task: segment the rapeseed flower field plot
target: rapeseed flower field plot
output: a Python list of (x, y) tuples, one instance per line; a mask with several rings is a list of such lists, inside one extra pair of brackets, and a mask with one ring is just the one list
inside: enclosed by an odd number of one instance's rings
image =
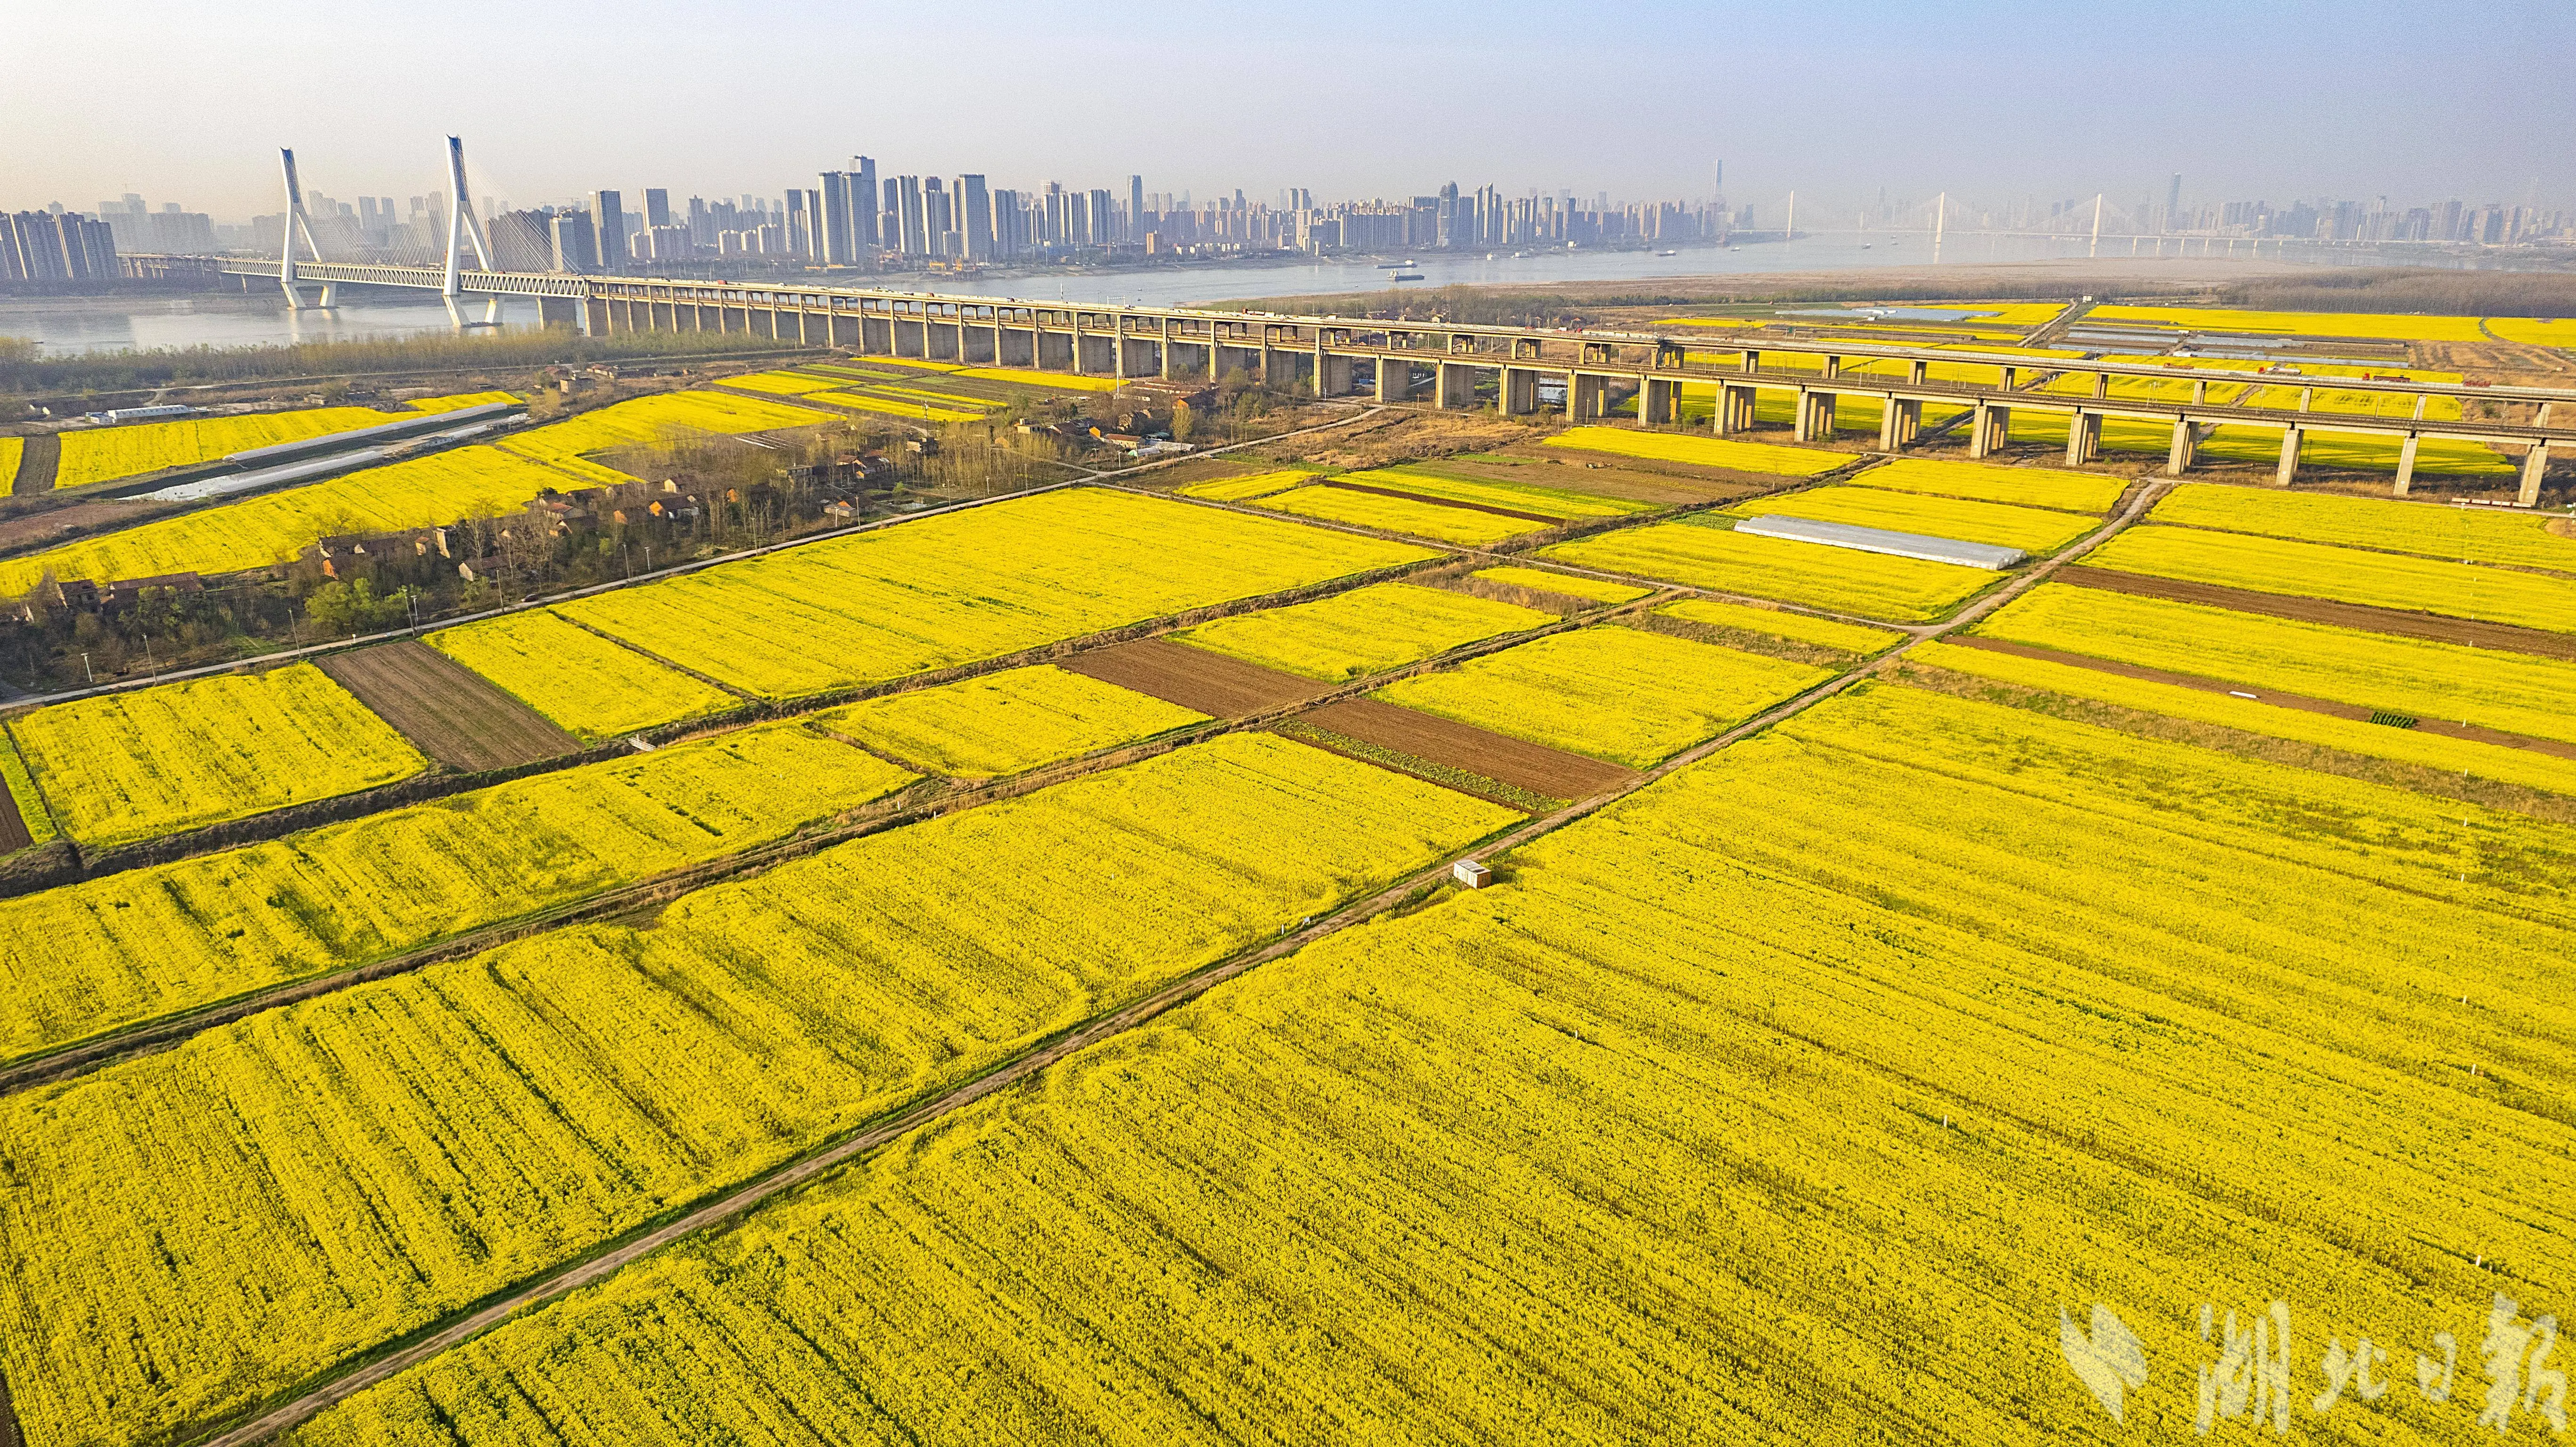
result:
[(1532, 484), (1450, 475), (1432, 466), (1404, 465), (1343, 473), (1337, 481), (1416, 494), (1427, 497), (1529, 513), (1567, 520), (1616, 517), (1658, 510), (1654, 504)]
[(1896, 630), (1880, 629), (1776, 609), (1705, 599), (1684, 599), (1655, 609), (1657, 613), (1713, 626), (1765, 634), (1860, 655), (1875, 654), (1909, 636)]
[(594, 742), (723, 711), (739, 704), (734, 696), (593, 633), (546, 609), (518, 612), (428, 634), (425, 642), (490, 680), (561, 727)]
[(930, 771), (958, 778), (983, 778), (1016, 773), (1208, 721), (1204, 715), (1137, 692), (1044, 664), (869, 700), (810, 716), (809, 726), (851, 738)]
[(188, 418), (64, 432), (59, 436), (60, 453), (55, 482), (56, 490), (75, 488), (219, 459), (235, 452), (396, 421), (404, 415), (363, 407), (325, 407), (289, 412), (223, 417)]
[(809, 393), (829, 390), (843, 384), (831, 378), (781, 370), (714, 379), (712, 384), (726, 388), (758, 392), (778, 397), (793, 398)]
[(421, 773), (429, 763), (405, 738), (312, 665), (298, 663), (256, 674), (228, 675), (114, 693), (38, 709), (10, 718), (7, 726), (64, 833), (87, 848), (105, 848), (380, 785)]
[(630, 399), (515, 435), (495, 445), (503, 450), (563, 473), (578, 486), (624, 483), (633, 479), (582, 456), (594, 451), (697, 434), (733, 435), (816, 424), (830, 420), (829, 414), (774, 401), (693, 389)]
[(2123, 478), (2032, 468), (1992, 466), (1984, 463), (1900, 457), (1871, 468), (1855, 479), (1868, 487), (2101, 515), (2119, 499), (2127, 484)]
[(1506, 565), (1474, 571), (1473, 577), (1502, 585), (1555, 593), (1605, 604), (1620, 604), (1648, 596), (1650, 589), (1529, 567)]
[(2289, 312), (2211, 308), (2098, 305), (2087, 311), (2085, 321), (2145, 323), (2184, 330), (2237, 332), (2283, 336), (2371, 338), (2417, 341), (2474, 342), (2486, 340), (2476, 317), (2367, 313)]
[(858, 364), (867, 368), (890, 366), (908, 369), (949, 374), (965, 378), (1055, 389), (1099, 393), (1115, 392), (1121, 383), (1111, 377), (1014, 367), (969, 365), (920, 359), (867, 356)]
[(2220, 725), (2256, 734), (2576, 797), (2576, 761), (2525, 749), (2460, 739), (2328, 715), (2060, 662), (1931, 641), (1908, 654), (1907, 660), (2009, 685), (2113, 704), (2194, 722)]
[(1546, 440), (1546, 445), (1736, 470), (1810, 477), (1848, 465), (1855, 460), (1848, 455), (1808, 448), (1594, 426), (1579, 426)]
[(1544, 556), (1570, 564), (1666, 580), (1691, 586), (1901, 622), (1925, 621), (1940, 616), (2002, 578), (1987, 570), (1746, 534), (1699, 522), (1680, 521), (1609, 532), (1550, 546)]
[(342, 532), (380, 532), (453, 523), (484, 504), (503, 511), (520, 508), (546, 488), (567, 486), (565, 475), (491, 446), (472, 446), (424, 456), (151, 522), (0, 563), (0, 595), (24, 594), (50, 569), (59, 578), (113, 579), (192, 571), (211, 575), (261, 568), (285, 561), (320, 538)]
[(2562, 348), (2576, 347), (2576, 319), (2564, 318), (2533, 319), (2527, 318), (2491, 318), (2486, 321), (2487, 329), (2498, 339), (2529, 345)]
[(2207, 484), (2181, 484), (2157, 504), (2149, 516), (2157, 522), (2285, 538), (2321, 544), (2399, 552), (2443, 559), (2542, 568), (2576, 575), (2576, 539), (2550, 533), (2547, 518), (2419, 502)]
[(1177, 494), (1215, 501), (1238, 502), (1248, 501), (1297, 486), (1319, 475), (1309, 470), (1290, 469), (1257, 473), (1252, 475), (1217, 479), (1175, 488)]
[[(1516, 852), (1503, 883), (1335, 937), (957, 1114), (845, 1172), (338, 1403), (293, 1438), (298, 1447), (531, 1447), (679, 1420), (695, 1440), (1273, 1442), (2051, 1442), (2192, 1437), (2202, 1308), (2295, 1311), (2296, 1412), (2377, 1439), (2479, 1441), (2477, 1331), (2507, 1261), (2534, 1315), (2566, 1300), (2576, 1137), (2568, 1118), (2569, 829), (2316, 775), (1897, 687), (1851, 695)], [(2115, 1431), (2065, 1359), (2059, 1321), (2108, 1307), (2154, 1363)], [(2389, 1342), (2384, 1401), (2318, 1398), (2330, 1338)], [(2404, 1343), (2445, 1372), (2437, 1331), (2457, 1334), (2459, 1393), (2438, 1405), (2416, 1390)]]
[(961, 401), (945, 401), (940, 404), (840, 389), (806, 393), (808, 400), (881, 414), (943, 422), (976, 420), (984, 415), (982, 408), (965, 406)]
[(0, 495), (6, 495), (9, 487), (13, 485), (23, 454), (23, 439), (14, 436), (0, 437)]
[(743, 851), (864, 804), (910, 782), (913, 776), (792, 721), (779, 721), (643, 755), (566, 769), (289, 836), (0, 901), (0, 1057), (20, 1056), (299, 978), (379, 959), (704, 860)]
[(1547, 522), (1322, 485), (1311, 485), (1263, 498), (1258, 505), (1274, 511), (1371, 528), (1465, 546), (1480, 546), (1548, 528)]
[(413, 399), (403, 404), (412, 412), (442, 413), (480, 405), (522, 400), (515, 394), (504, 390), (484, 391)]
[(0, 1099), (0, 1152), (12, 1174), (0, 1204), (0, 1343), (18, 1416), (35, 1442), (180, 1438), (685, 1202), (745, 1178), (930, 1091), (969, 1079), (1015, 1051), (1428, 863), (1522, 817), (1499, 806), (1272, 736), (1232, 735), (1023, 797), (850, 842), (750, 879), (684, 896), (648, 928), (576, 927), (262, 1014), (52, 1088)]
[(1739, 516), (1783, 516), (1828, 521), (1956, 540), (2000, 545), (2045, 554), (2064, 546), (2100, 525), (2096, 519), (2076, 514), (1851, 485), (1836, 485), (1740, 502), (1727, 511)]
[(1556, 634), (1441, 670), (1401, 680), (1373, 694), (1378, 699), (1642, 770), (1834, 675), (1832, 671), (1609, 624)]
[(694, 671), (765, 698), (790, 698), (988, 658), (1204, 606), (1286, 590), (1437, 556), (1427, 550), (1154, 497), (1084, 487), (1039, 494), (817, 543), (562, 605), (555, 610)]
[(2576, 631), (2576, 578), (2368, 551), (2291, 540), (2171, 526), (2146, 525), (2127, 529), (2086, 558), (2087, 563), (2107, 569), (2226, 586), (2269, 594), (2322, 599), (2564, 632)]
[(1495, 600), (1403, 583), (1384, 583), (1282, 608), (1227, 617), (1170, 635), (1171, 640), (1303, 676), (1334, 681), (1365, 676), (1421, 660), (1463, 645), (1556, 622), (1556, 615)]
[(45, 844), (60, 836), (47, 806), (23, 760), (5, 735), (0, 735), (0, 787), (5, 789), (29, 837), (29, 847)]
[(2224, 682), (2258, 692), (2266, 689), (2576, 743), (2576, 662), (2372, 633), (2199, 605), (2047, 583), (1977, 623), (1975, 631), (1985, 636)]

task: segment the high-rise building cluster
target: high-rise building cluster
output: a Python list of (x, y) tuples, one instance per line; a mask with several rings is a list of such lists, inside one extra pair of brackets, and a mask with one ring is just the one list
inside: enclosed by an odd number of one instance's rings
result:
[(119, 274), (117, 239), (109, 223), (66, 211), (58, 204), (45, 210), (0, 214), (0, 282), (81, 282), (113, 279)]

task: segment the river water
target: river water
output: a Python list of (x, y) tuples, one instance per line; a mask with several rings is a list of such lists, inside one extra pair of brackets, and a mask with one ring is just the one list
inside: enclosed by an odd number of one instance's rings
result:
[[(0, 335), (33, 338), (52, 353), (269, 344), (440, 331), (452, 324), (435, 294), (397, 289), (346, 288), (337, 310), (290, 312), (278, 291), (140, 297), (0, 299)], [(1683, 248), (1671, 257), (1636, 251), (1420, 253), (1406, 269), (1424, 277), (1413, 286), (1675, 279), (1772, 272), (2082, 259), (2088, 240), (1966, 235), (1948, 239), (1936, 258), (1930, 238), (1919, 233), (1856, 235), (1845, 233), (1724, 248)], [(1393, 285), (1376, 257), (1070, 273), (989, 273), (967, 279), (892, 274), (883, 280), (890, 288), (1028, 300), (1171, 306), (1263, 297), (1371, 290)], [(2294, 250), (2286, 259), (2348, 264), (2373, 262), (2370, 251), (2353, 248)], [(535, 325), (534, 302), (504, 302), (505, 325)], [(2129, 242), (2104, 242), (2102, 258), (2126, 260), (2132, 253)], [(479, 321), (483, 305), (478, 299), (468, 313)]]

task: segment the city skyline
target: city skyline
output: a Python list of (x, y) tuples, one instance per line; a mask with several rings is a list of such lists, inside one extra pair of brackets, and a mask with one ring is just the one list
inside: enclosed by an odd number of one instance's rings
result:
[[(1797, 189), (1814, 205), (1844, 207), (1891, 187), (1925, 200), (1940, 190), (1993, 208), (2024, 196), (2155, 197), (2178, 169), (2203, 200), (2332, 196), (2566, 206), (2576, 179), (2542, 119), (2567, 113), (2573, 82), (2526, 59), (2576, 46), (2576, 23), (2558, 6), (2355, 6), (2326, 31), (2286, 11), (2161, 6), (2150, 24), (2038, 25), (2035, 6), (1996, 2), (1924, 16), (1879, 4), (1800, 9), (1648, 5), (1597, 33), (1567, 33), (1534, 10), (1420, 6), (1393, 21), (1338, 4), (1189, 25), (1135, 6), (1068, 18), (1001, 5), (928, 23), (784, 5), (693, 33), (691, 64), (662, 85), (635, 82), (669, 33), (648, 5), (511, 15), (512, 46), (494, 50), (476, 22), (416, 35), (387, 8), (268, 12), (267, 24), (146, 6), (147, 19), (174, 42), (144, 53), (106, 36), (107, 18), (57, 9), (28, 19), (30, 46), (67, 58), (55, 85), (0, 97), (0, 124), (31, 142), (13, 159), (9, 205), (89, 206), (124, 193), (183, 197), (189, 209), (239, 217), (275, 210), (274, 147), (298, 146), (320, 191), (406, 196), (430, 189), (439, 134), (468, 134), (485, 189), (525, 204), (570, 199), (612, 179), (707, 195), (780, 190), (835, 148), (906, 157), (907, 172), (1110, 186), (1141, 170), (1172, 192), (1405, 197), (1447, 180), (1502, 190), (1690, 199), (1705, 194), (1710, 160), (1728, 159), (1730, 198), (1762, 204)], [(687, 104), (689, 85), (785, 45), (920, 59), (853, 69), (853, 85), (782, 86), (753, 106)], [(1443, 35), (1440, 85), (1402, 83), (1410, 46)], [(400, 88), (351, 81), (391, 62), (438, 81)], [(267, 53), (280, 33), (294, 34), (296, 59), (281, 69)], [(2404, 75), (2404, 94), (2356, 83), (2368, 74)], [(1389, 146), (1337, 143), (1340, 134), (1398, 136)]]

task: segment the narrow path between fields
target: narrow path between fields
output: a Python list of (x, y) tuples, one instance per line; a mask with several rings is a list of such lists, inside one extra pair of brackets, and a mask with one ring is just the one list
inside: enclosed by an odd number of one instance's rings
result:
[[(540, 1278), (396, 1350), (365, 1362), (208, 1441), (208, 1447), (247, 1447), (295, 1427), (341, 1400), (490, 1330), (511, 1317), (599, 1281), (659, 1248), (733, 1220), (754, 1208), (977, 1101), (1019, 1084), (1083, 1048), (1129, 1032), (1268, 961), (1282, 958), (1398, 905), (1419, 889), (1447, 878), (1456, 859), (1446, 859), (1266, 945), (1214, 964), (1006, 1062), (975, 1080), (916, 1106), (896, 1117), (810, 1154), (639, 1237)], [(1479, 858), (1505, 853), (1578, 821), (1742, 740), (1757, 735), (1884, 671), (1922, 641), (1971, 625), (2134, 523), (2170, 486), (2153, 480), (2137, 488), (2113, 516), (2079, 541), (1970, 605), (1946, 623), (1928, 626), (1894, 650), (1817, 686), (1643, 773), (1626, 785), (1525, 823), (1474, 851)]]

